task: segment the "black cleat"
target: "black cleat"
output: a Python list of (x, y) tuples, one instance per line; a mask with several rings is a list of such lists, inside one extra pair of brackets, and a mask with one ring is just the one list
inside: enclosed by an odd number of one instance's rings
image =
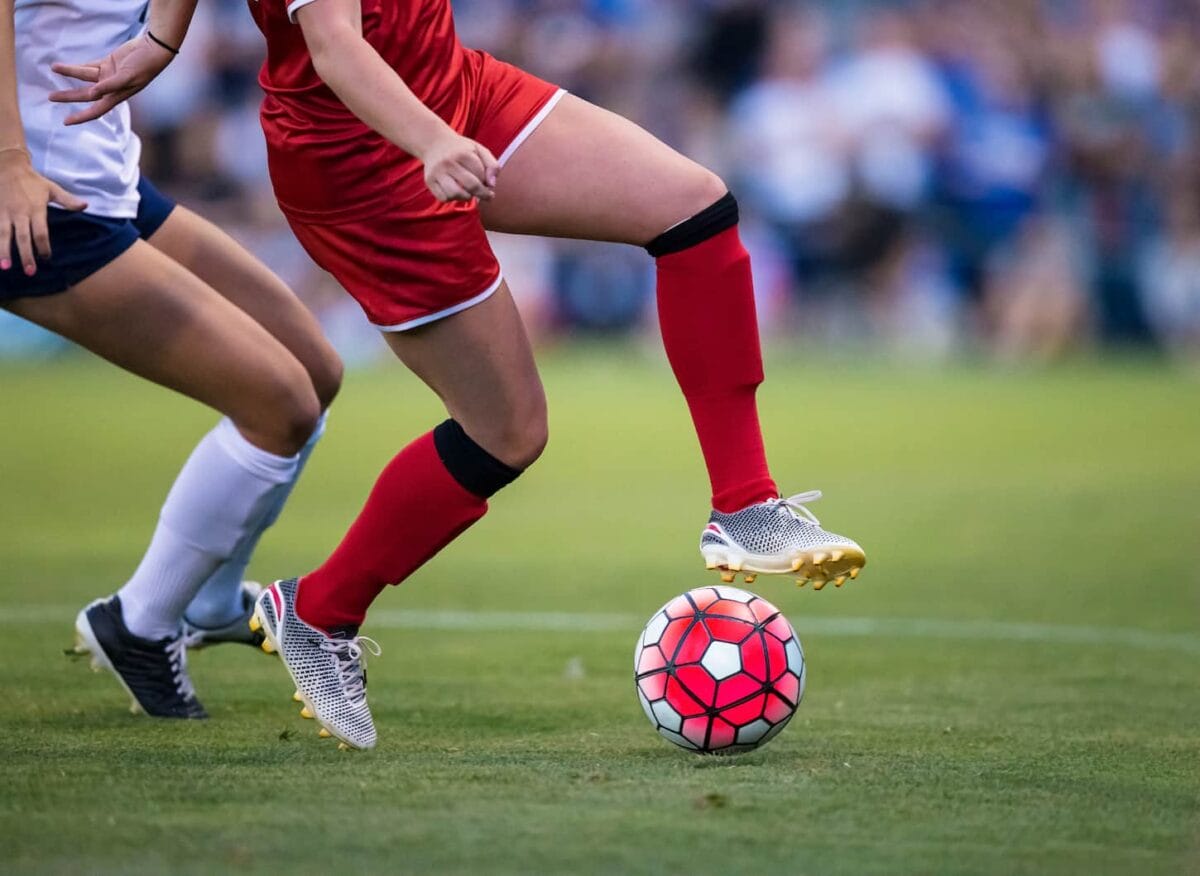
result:
[(199, 650), (212, 645), (228, 643), (238, 643), (261, 648), (265, 640), (265, 635), (261, 631), (251, 631), (249, 621), (253, 614), (256, 600), (263, 590), (260, 583), (245, 580), (242, 584), (242, 598), (243, 612), (225, 625), (213, 628), (201, 626), (192, 622), (185, 616), (183, 620), (183, 635), (187, 649)]
[(76, 654), (91, 654), (92, 670), (109, 669), (132, 698), (131, 710), (162, 718), (201, 719), (209, 717), (197, 698), (187, 670), (185, 641), (182, 634), (158, 640), (143, 639), (130, 632), (124, 623), (119, 597), (115, 595), (105, 599), (97, 600), (81, 610), (76, 619)]

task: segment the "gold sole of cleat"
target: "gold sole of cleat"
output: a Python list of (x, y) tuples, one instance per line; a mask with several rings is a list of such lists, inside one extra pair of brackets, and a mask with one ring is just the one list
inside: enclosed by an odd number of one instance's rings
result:
[(272, 654), (276, 653), (276, 649), (269, 639), (264, 639), (260, 646), (262, 651), (268, 654)]
[(262, 623), (256, 614), (252, 614), (248, 623), (250, 631), (256, 633), (261, 631), (262, 627)]
[(324, 727), (320, 727), (318, 734), (319, 738), (332, 738), (332, 734), (329, 730)]
[(723, 583), (733, 583), (739, 572), (747, 584), (753, 583), (760, 574), (792, 574), (795, 578), (797, 586), (803, 587), (812, 582), (813, 589), (819, 591), (830, 581), (840, 589), (849, 580), (857, 579), (867, 559), (862, 551), (852, 548), (839, 548), (827, 551), (801, 552), (790, 561), (790, 568), (768, 568), (756, 564), (755, 558), (738, 558), (734, 561), (726, 563), (706, 557), (706, 568), (717, 570)]
[(293, 694), (292, 698), (294, 702), (304, 703), (304, 699), (299, 690), (295, 690)]
[(314, 714), (306, 704), (300, 711), (300, 716), (305, 719), (314, 719)]

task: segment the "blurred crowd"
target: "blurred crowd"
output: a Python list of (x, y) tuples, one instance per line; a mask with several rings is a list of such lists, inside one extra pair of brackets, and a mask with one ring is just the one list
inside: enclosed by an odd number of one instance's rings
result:
[[(723, 175), (742, 204), (744, 238), (753, 253), (762, 324), (772, 334), (838, 343), (865, 343), (919, 358), (983, 351), (1003, 359), (1045, 361), (1088, 347), (1149, 347), (1183, 357), (1200, 357), (1200, 3), (1195, 0), (958, 0), (783, 2), (772, 0), (454, 0), (460, 38), (633, 119)], [(144, 170), (160, 184), (235, 232), (304, 295), (343, 350), (362, 350), (363, 322), (352, 302), (306, 260), (273, 207), (257, 116), (261, 40), (240, 0), (205, 0), (186, 50), (156, 85), (136, 99), (136, 120), (145, 142)], [(635, 331), (653, 320), (652, 271), (645, 254), (629, 248), (498, 236), (494, 245), (534, 333)]]

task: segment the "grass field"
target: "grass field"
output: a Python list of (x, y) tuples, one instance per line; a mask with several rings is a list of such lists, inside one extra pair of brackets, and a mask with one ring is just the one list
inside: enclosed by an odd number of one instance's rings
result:
[[(131, 717), (115, 682), (63, 657), (77, 606), (118, 586), (140, 555), (170, 478), (211, 417), (189, 403), (82, 361), (0, 368), (5, 417), (0, 436), (0, 872), (79, 873), (307, 872), (817, 874), (980, 873), (1200, 873), (1200, 382), (1148, 365), (1079, 365), (1048, 373), (906, 370), (796, 355), (776, 357), (761, 397), (773, 464), (785, 490), (825, 489), (816, 513), (866, 546), (871, 562), (857, 582), (815, 593), (762, 577), (753, 588), (780, 606), (799, 630), (809, 658), (809, 691), (793, 724), (765, 750), (735, 759), (703, 759), (672, 748), (651, 732), (632, 692), (630, 653), (642, 621), (671, 595), (711, 580), (699, 565), (695, 542), (707, 510), (704, 471), (668, 371), (635, 348), (557, 352), (544, 357), (553, 439), (542, 463), (494, 501), (490, 517), (401, 588), (386, 592), (366, 629), (385, 649), (371, 665), (371, 695), (381, 741), (374, 753), (341, 753), (298, 716), (285, 675), (273, 658), (232, 647), (195, 655), (192, 671), (213, 720), (181, 726)], [(263, 580), (308, 570), (335, 543), (389, 454), (439, 416), (429, 395), (396, 367), (351, 375), (304, 483), (252, 568)]]

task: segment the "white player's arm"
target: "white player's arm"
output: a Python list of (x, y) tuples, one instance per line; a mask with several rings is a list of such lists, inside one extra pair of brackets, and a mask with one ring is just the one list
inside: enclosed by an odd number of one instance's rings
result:
[(147, 29), (115, 50), (106, 58), (80, 63), (57, 62), (51, 65), (54, 72), (93, 84), (51, 93), (50, 100), (58, 102), (83, 102), (91, 105), (67, 117), (66, 125), (79, 124), (97, 119), (144, 88), (165, 69), (178, 53), (194, 15), (197, 0), (152, 0)]
[(152, 0), (147, 21), (147, 33), (152, 35), (178, 52), (183, 44), (195, 12), (198, 0)]
[(424, 164), (426, 185), (440, 201), (482, 199), (492, 199), (499, 166), (494, 156), (482, 145), (458, 134), (414, 95), (407, 85), (362, 36), (360, 0), (310, 0), (295, 13), (317, 73), (352, 113), (374, 130)]
[(18, 102), (16, 80), (16, 60), (13, 0), (0, 0), (0, 270), (11, 270), (11, 246), (15, 238), (19, 259), (26, 274), (33, 275), (37, 271), (35, 253), (50, 258), (51, 251), (47, 223), (47, 207), (52, 201), (70, 210), (81, 210), (87, 205), (33, 170), (25, 138)]

